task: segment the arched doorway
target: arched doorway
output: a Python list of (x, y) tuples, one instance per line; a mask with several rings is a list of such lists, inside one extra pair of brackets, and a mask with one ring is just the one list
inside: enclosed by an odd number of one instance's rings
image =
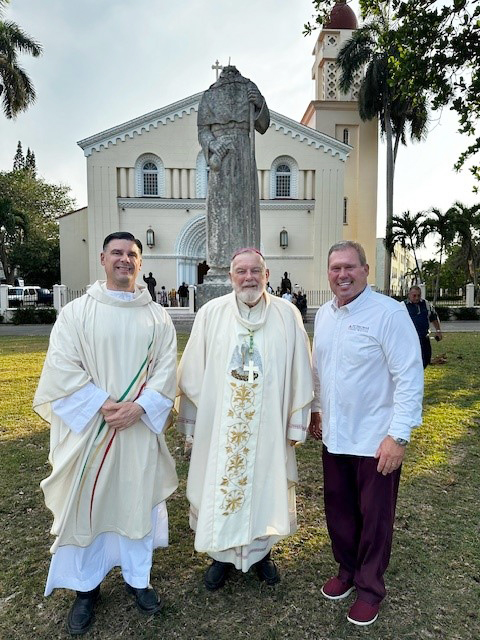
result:
[(175, 247), (175, 251), (177, 263), (177, 284), (184, 282), (188, 284), (197, 284), (199, 273), (198, 268), (200, 263), (206, 262), (206, 214), (199, 214), (186, 223), (179, 233)]

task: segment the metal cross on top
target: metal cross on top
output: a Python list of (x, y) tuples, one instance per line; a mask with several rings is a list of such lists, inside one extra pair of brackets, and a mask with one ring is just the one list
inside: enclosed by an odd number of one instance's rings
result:
[(258, 373), (259, 371), (259, 367), (255, 366), (252, 359), (249, 359), (249, 361), (248, 365), (243, 365), (243, 370), (248, 373), (248, 382), (250, 383), (254, 382), (254, 373)]
[(219, 64), (218, 58), (215, 63), (211, 68), (216, 71), (216, 80), (218, 80), (219, 75), (219, 71), (223, 69), (223, 66)]

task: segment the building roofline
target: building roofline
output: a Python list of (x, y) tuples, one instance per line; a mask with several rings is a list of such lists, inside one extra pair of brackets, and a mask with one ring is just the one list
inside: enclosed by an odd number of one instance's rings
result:
[[(78, 141), (77, 143), (83, 150), (86, 157), (90, 156), (95, 151), (99, 151), (126, 139), (141, 134), (159, 126), (197, 111), (203, 92), (200, 92), (184, 99), (143, 115), (131, 120)], [(329, 136), (304, 125), (277, 112), (270, 111), (271, 121), (269, 126), (301, 142), (330, 153), (345, 161), (350, 151), (351, 147)]]

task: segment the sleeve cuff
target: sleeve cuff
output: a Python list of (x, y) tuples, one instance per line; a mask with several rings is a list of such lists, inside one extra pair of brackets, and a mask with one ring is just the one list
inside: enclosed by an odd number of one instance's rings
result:
[(141, 395), (134, 401), (141, 406), (145, 412), (140, 418), (150, 430), (159, 435), (164, 428), (173, 405), (173, 401), (162, 394), (151, 389), (145, 389)]

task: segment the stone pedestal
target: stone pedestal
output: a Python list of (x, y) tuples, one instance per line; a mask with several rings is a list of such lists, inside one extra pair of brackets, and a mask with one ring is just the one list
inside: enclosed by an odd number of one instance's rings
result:
[(208, 273), (204, 278), (203, 284), (197, 285), (196, 300), (196, 306), (197, 310), (207, 302), (213, 299), (227, 294), (232, 291), (232, 286), (228, 274), (228, 268), (223, 272), (222, 270), (217, 268), (215, 274)]

